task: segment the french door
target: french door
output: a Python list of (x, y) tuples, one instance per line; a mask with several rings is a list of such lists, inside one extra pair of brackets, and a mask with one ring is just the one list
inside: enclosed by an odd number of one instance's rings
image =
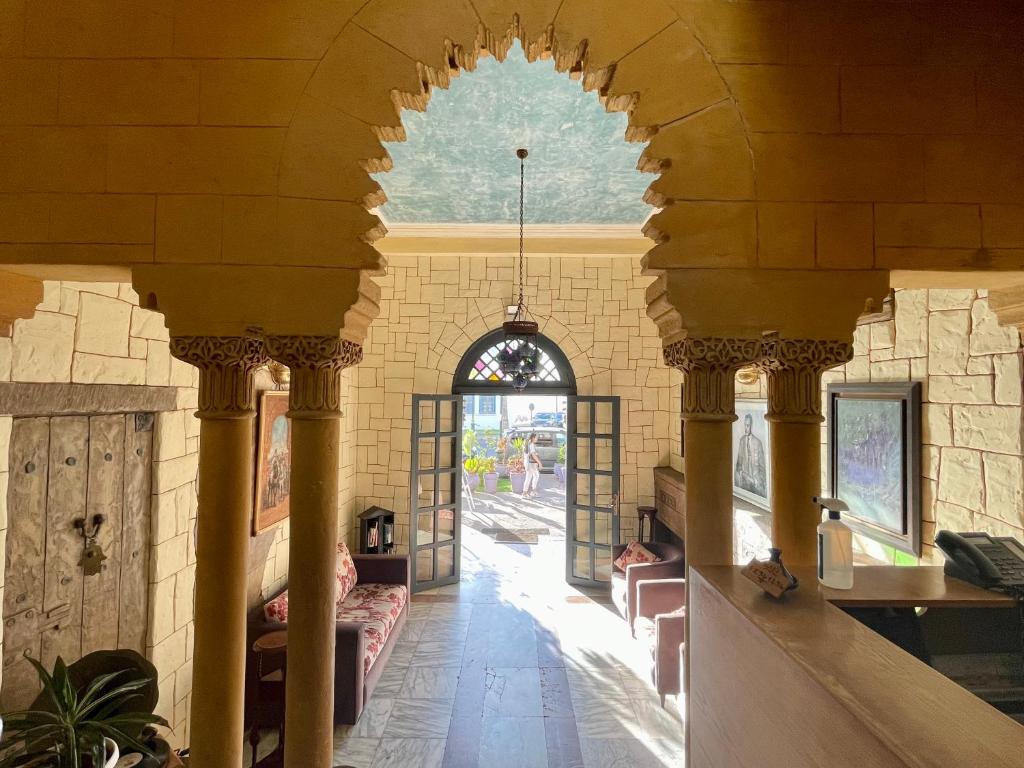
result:
[(414, 592), (458, 582), (460, 573), (462, 458), (461, 453), (462, 399), (460, 395), (413, 395), (411, 463), (410, 548)]
[(567, 505), (567, 537), (566, 576), (569, 583), (580, 586), (605, 587), (610, 583), (612, 568), (611, 546), (619, 541), (620, 445), (619, 434), (620, 404), (618, 396), (570, 396), (568, 400), (567, 473), (566, 495)]

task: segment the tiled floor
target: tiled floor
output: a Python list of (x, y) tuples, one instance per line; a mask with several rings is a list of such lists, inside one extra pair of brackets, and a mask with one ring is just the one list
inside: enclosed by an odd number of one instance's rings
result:
[[(623, 765), (682, 766), (683, 728), (675, 700), (670, 699), (663, 710), (649, 680), (650, 656), (604, 599), (590, 600), (564, 582), (564, 496), (552, 477), (544, 475), (541, 498), (524, 502), (508, 494), (476, 496), (476, 511), (464, 515), (462, 583), (415, 597), (409, 620), (385, 674), (357, 725), (336, 730), (335, 764), (367, 768), (398, 766), (405, 768), (610, 768)], [(548, 528), (535, 545), (495, 543), (494, 528)]]

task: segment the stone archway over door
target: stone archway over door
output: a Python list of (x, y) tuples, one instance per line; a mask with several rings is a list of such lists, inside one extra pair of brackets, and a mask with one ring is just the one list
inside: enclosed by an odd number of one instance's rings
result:
[[(147, 653), (151, 473), (154, 419), (151, 413), (121, 414), (16, 418), (13, 423), (10, 450), (9, 524), (6, 552), (2, 710), (9, 711), (29, 706), (39, 691), (35, 671), (23, 656), (27, 653), (49, 669), (60, 655), (68, 664), (93, 651), (118, 648)], [(89, 575), (82, 564), (86, 542), (74, 523), (82, 519), (90, 530), (103, 515), (95, 541), (106, 557), (97, 573)]]

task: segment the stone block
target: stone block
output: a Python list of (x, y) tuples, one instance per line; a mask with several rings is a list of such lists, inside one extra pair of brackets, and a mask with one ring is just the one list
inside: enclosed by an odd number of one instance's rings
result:
[(173, 673), (183, 665), (187, 659), (186, 650), (186, 632), (183, 627), (165, 640), (155, 645), (152, 650), (150, 660), (157, 669), (160, 676), (172, 674), (172, 689), (169, 694), (173, 700)]
[(894, 356), (899, 357), (919, 357), (928, 354), (929, 324), (927, 301), (927, 291), (901, 291), (896, 294), (894, 314), (895, 335)]
[(164, 323), (164, 316), (158, 313), (136, 307), (132, 307), (132, 313), (130, 331), (131, 336), (148, 339), (158, 339), (167, 340), (169, 335)]
[(153, 462), (154, 493), (161, 493), (195, 481), (198, 464), (198, 456), (194, 454), (188, 454), (181, 457), (164, 461)]
[(992, 377), (986, 376), (962, 376), (934, 375), (929, 378), (929, 400), (938, 403), (983, 404), (992, 402), (992, 390), (993, 384)]
[(164, 411), (157, 414), (154, 436), (154, 461), (161, 462), (169, 459), (178, 458), (185, 455), (185, 411)]
[(81, 59), (64, 61), (61, 66), (60, 111), (61, 122), (70, 124), (139, 125), (196, 124), (198, 117), (199, 67), (195, 61), (153, 58), (149, 59)]
[(978, 512), (982, 510), (984, 498), (984, 483), (982, 471), (981, 453), (974, 450), (947, 447), (942, 449), (938, 485), (938, 499)]
[(749, 129), (758, 132), (832, 133), (839, 131), (839, 75), (836, 69), (817, 67), (756, 65), (721, 65), (720, 70), (737, 101)]
[(1024, 203), (1024, 191), (1019, 183), (1020, 168), (1024, 166), (1024, 144), (1015, 136), (985, 135), (962, 135), (926, 139), (924, 156), (925, 186), (929, 200), (956, 202), (967, 200), (982, 203)]
[(754, 63), (785, 64), (790, 58), (789, 30), (791, 10), (785, 6), (772, 3), (721, 3), (704, 0), (670, 0), (670, 4), (684, 21), (693, 28), (717, 63)]
[(146, 340), (146, 383), (150, 386), (168, 386), (171, 360), (168, 341)]
[(146, 381), (146, 361), (124, 357), (114, 357), (76, 352), (73, 359), (71, 378), (73, 383), (94, 384), (123, 384), (144, 385)]
[(979, 299), (974, 302), (971, 310), (972, 326), (970, 336), (970, 354), (977, 355), (1007, 353), (1016, 352), (1021, 349), (1021, 340), (1020, 333), (1015, 326), (1000, 326), (995, 313), (989, 308), (987, 299)]
[(35, 0), (25, 5), (24, 48), (29, 55), (38, 57), (99, 58), (158, 57), (170, 55), (174, 33), (174, 19), (164, 4), (150, 0), (136, 2), (89, 0), (69, 4), (54, 0)]
[(985, 512), (989, 516), (998, 518), (1018, 527), (1024, 526), (1024, 459), (1019, 456), (1008, 456), (986, 452), (983, 456), (984, 464), (985, 490), (986, 497)]
[(7, 192), (54, 192), (97, 193), (106, 191), (106, 161), (108, 145), (108, 136), (105, 128), (95, 127), (0, 127), (0, 188)]
[(151, 578), (161, 581), (179, 572), (187, 566), (188, 534), (183, 534), (174, 537), (154, 547)]
[(174, 600), (176, 576), (172, 575), (151, 585), (149, 593), (150, 607), (149, 645), (157, 645), (171, 636), (175, 630), (174, 621)]
[(208, 125), (253, 126), (287, 126), (302, 92), (316, 66), (314, 61), (288, 60), (218, 59), (201, 62), (202, 87), (199, 98), (199, 122)]
[(33, 382), (70, 382), (76, 319), (47, 312), (37, 312), (33, 318), (26, 320), (19, 320), (14, 323), (12, 342), (11, 377), (12, 381)]
[(1022, 454), (1022, 424), (1021, 409), (1016, 407), (988, 405), (962, 405), (953, 407), (953, 423), (954, 445), (992, 452), (1016, 455)]
[(155, 257), (158, 262), (216, 263), (221, 261), (223, 218), (223, 198), (218, 195), (161, 195), (157, 201)]
[(994, 374), (993, 357), (989, 355), (978, 357), (972, 357), (968, 359), (967, 368), (967, 373), (970, 375)]
[(970, 314), (965, 310), (934, 312), (928, 317), (928, 366), (930, 374), (960, 375), (966, 373), (969, 354)]
[(177, 574), (174, 601), (174, 613), (175, 629), (179, 630), (193, 620), (194, 606), (195, 565), (188, 565)]
[(953, 446), (952, 427), (952, 407), (948, 405), (932, 403), (923, 403), (922, 408), (922, 442), (927, 445), (948, 446)]
[(976, 530), (972, 511), (961, 506), (941, 501), (936, 501), (935, 510), (935, 524), (937, 529), (944, 529), (956, 531), (971, 531)]
[(993, 356), (995, 378), (994, 397), (996, 403), (1003, 405), (1014, 405), (1018, 406), (1022, 404), (1022, 375), (1021, 352), (1011, 354)]
[(976, 248), (981, 246), (981, 220), (978, 205), (928, 204), (876, 204), (875, 209), (875, 228), (876, 244), (884, 246), (914, 246)]
[(847, 132), (880, 133), (958, 133), (972, 130), (975, 126), (975, 111), (964, 106), (975, 103), (974, 72), (965, 67), (907, 66), (868, 66), (844, 68), (842, 76), (842, 131)]
[(909, 381), (910, 377), (909, 361), (904, 359), (902, 360), (897, 360), (874, 362), (870, 362), (870, 379), (872, 382), (881, 381)]
[(894, 347), (895, 343), (895, 323), (892, 321), (884, 321), (870, 324), (870, 346), (871, 350), (885, 349)]
[[(43, 125), (57, 122), (58, 108), (58, 62), (52, 61), (5, 59), (0, 62), (0, 92), (4, 93), (4, 109), (0, 111), (0, 124), (31, 125)], [(5, 12), (4, 20), (10, 20)]]
[(815, 212), (813, 204), (795, 203), (760, 203), (758, 207), (758, 266), (770, 268), (813, 268), (815, 261)]
[(76, 351), (112, 357), (127, 357), (129, 352), (129, 331), (132, 306), (117, 299), (83, 292), (80, 296), (80, 307), (75, 346)]
[(973, 290), (951, 289), (930, 289), (928, 295), (929, 309), (933, 311), (970, 309), (976, 294)]

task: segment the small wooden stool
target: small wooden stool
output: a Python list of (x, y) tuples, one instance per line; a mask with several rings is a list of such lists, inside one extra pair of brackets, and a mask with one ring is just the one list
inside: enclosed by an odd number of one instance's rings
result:
[[(638, 541), (642, 542), (646, 540), (655, 541), (655, 522), (657, 510), (654, 506), (638, 506), (637, 508), (639, 525), (638, 530)], [(645, 539), (644, 534), (644, 528), (645, 518), (648, 522), (650, 539)]]
[(257, 659), (257, 667), (255, 671), (255, 699), (252, 704), (249, 740), (252, 751), (252, 765), (257, 767), (257, 753), (261, 738), (260, 729), (265, 728), (277, 728), (279, 736), (278, 749), (258, 764), (264, 766), (280, 765), (283, 757), (285, 734), (284, 730), (287, 630), (269, 632), (256, 639), (252, 647)]

